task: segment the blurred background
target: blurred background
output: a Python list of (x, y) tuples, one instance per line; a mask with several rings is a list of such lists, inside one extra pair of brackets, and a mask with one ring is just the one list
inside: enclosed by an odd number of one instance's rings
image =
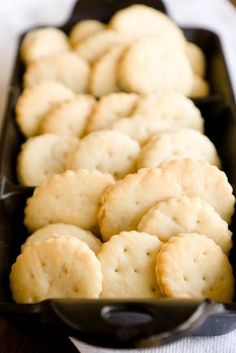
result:
[[(15, 56), (17, 45), (18, 35), (33, 26), (48, 24), (59, 25), (66, 21), (76, 0), (42, 0), (38, 1), (32, 0), (11, 0), (3, 1), (0, 2), (0, 118), (3, 113)], [(219, 34), (221, 38), (234, 89), (236, 96), (236, 8), (233, 4), (236, 0), (232, 0), (232, 3), (228, 0), (166, 0), (164, 1), (168, 8), (170, 16), (179, 24), (185, 26), (203, 27), (211, 29)]]

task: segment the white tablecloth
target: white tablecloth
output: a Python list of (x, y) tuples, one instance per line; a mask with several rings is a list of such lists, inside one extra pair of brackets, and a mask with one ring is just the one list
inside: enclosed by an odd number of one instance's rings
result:
[[(16, 45), (18, 34), (31, 26), (42, 24), (61, 24), (66, 20), (74, 3), (74, 0), (1, 0), (0, 3), (0, 117), (3, 112), (10, 78), (15, 56)], [(181, 25), (200, 26), (212, 29), (220, 34), (225, 52), (235, 92), (236, 92), (236, 9), (226, 0), (166, 0), (168, 7), (173, 18)], [(222, 337), (186, 339), (172, 345), (158, 349), (143, 350), (139, 353), (202, 353), (236, 353), (236, 331)], [(82, 353), (103, 353), (101, 348), (95, 348), (73, 341)], [(113, 352), (110, 350), (103, 350), (108, 353)], [(128, 353), (133, 353), (138, 351), (133, 350)]]
[(140, 350), (112, 350), (97, 348), (92, 347), (80, 342), (73, 340), (75, 346), (79, 349), (81, 353), (236, 353), (236, 331), (233, 332), (220, 337), (198, 338), (190, 338), (171, 344), (167, 346), (154, 349)]

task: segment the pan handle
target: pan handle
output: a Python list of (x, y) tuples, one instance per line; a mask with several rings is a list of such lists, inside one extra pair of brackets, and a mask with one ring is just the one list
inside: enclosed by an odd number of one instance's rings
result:
[(212, 301), (205, 301), (199, 305), (193, 314), (184, 322), (174, 329), (170, 331), (164, 332), (160, 334), (151, 336), (137, 341), (135, 346), (138, 348), (145, 348), (156, 347), (164, 345), (178, 341), (180, 339), (188, 337), (194, 335), (204, 324), (210, 316), (224, 313), (225, 311), (223, 304), (211, 302)]
[(141, 348), (156, 347), (168, 344), (176, 341), (182, 338), (198, 333), (200, 328), (204, 325), (209, 317), (226, 313), (224, 305), (207, 300), (200, 302), (189, 300), (176, 300), (163, 299), (159, 300), (122, 301), (112, 300), (106, 300), (80, 301), (79, 305), (74, 302), (52, 301), (51, 304), (54, 312), (67, 326), (75, 331), (71, 336), (92, 345), (110, 348)]
[(134, 4), (143, 4), (148, 6), (153, 7), (162, 12), (167, 13), (166, 8), (164, 4), (161, 0), (95, 0), (97, 1), (91, 0), (78, 0), (75, 4), (71, 14), (70, 20), (69, 21), (73, 23), (85, 19), (97, 19), (103, 21), (108, 21), (109, 19), (116, 11)]
[(125, 300), (49, 300), (36, 304), (26, 304), (0, 303), (0, 316), (13, 320), (22, 326), (26, 326), (31, 328), (40, 326), (42, 330), (50, 330), (64, 335), (69, 336), (91, 345), (108, 348), (140, 348), (157, 347), (172, 343), (182, 338), (198, 333), (199, 329), (204, 325), (209, 317), (228, 314), (233, 309), (227, 310), (223, 304), (213, 302), (207, 300), (202, 302), (189, 300), (168, 300), (170, 299), (129, 301)]

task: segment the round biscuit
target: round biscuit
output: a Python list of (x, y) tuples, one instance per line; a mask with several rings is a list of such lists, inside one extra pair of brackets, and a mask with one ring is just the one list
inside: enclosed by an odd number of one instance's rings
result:
[(188, 56), (192, 69), (195, 75), (202, 77), (204, 77), (206, 72), (206, 60), (205, 55), (201, 48), (195, 44), (190, 42), (187, 42), (186, 45), (187, 56)]
[(160, 169), (140, 169), (137, 173), (128, 175), (125, 178), (109, 188), (107, 190), (102, 196), (101, 201), (101, 207), (98, 214), (98, 219), (101, 233), (104, 241), (107, 241), (112, 235), (117, 234), (123, 231), (135, 230), (144, 214), (153, 206), (158, 202), (165, 200), (169, 198), (176, 197), (181, 195), (181, 187), (172, 173), (167, 172)]
[(160, 38), (155, 36), (141, 38), (135, 41), (126, 49), (120, 61), (118, 75), (118, 81), (119, 85), (124, 91), (145, 94), (156, 92), (160, 92), (164, 90), (172, 90), (180, 92), (185, 95), (189, 94), (192, 87), (193, 75), (191, 67), (185, 51), (164, 41)]
[(170, 172), (175, 176), (182, 187), (182, 189), (186, 196), (191, 197), (198, 197), (208, 202), (223, 219), (228, 223), (230, 223), (232, 215), (234, 211), (235, 198), (232, 193), (233, 191), (232, 187), (228, 181), (226, 174), (215, 166), (211, 165), (206, 160), (186, 159), (181, 159), (177, 160), (173, 160), (165, 162), (159, 167), (163, 170)]
[(184, 159), (189, 158), (204, 159), (208, 161), (209, 163), (220, 167), (221, 165), (219, 157), (215, 147), (208, 137), (197, 131), (192, 129), (182, 128), (165, 131), (154, 136), (151, 139), (143, 148), (139, 156), (137, 164), (137, 168), (152, 168), (159, 167), (163, 162), (174, 159)]
[(140, 147), (138, 143), (127, 136), (116, 131), (104, 130), (96, 131), (86, 136), (81, 140), (79, 142), (76, 148), (69, 153), (67, 161), (67, 169), (76, 170), (80, 168), (85, 169), (90, 171), (97, 170), (101, 172), (112, 174), (117, 179), (121, 179), (126, 175), (135, 171), (136, 169), (136, 162), (140, 151)]
[(60, 83), (69, 88), (76, 94), (83, 93), (87, 92), (90, 73), (90, 68), (88, 64), (81, 58), (76, 54), (69, 51), (64, 53), (56, 54), (43, 58), (34, 62), (28, 66), (24, 75), (24, 86), (28, 88), (38, 84), (38, 83), (46, 81), (54, 81)]
[(68, 44), (67, 36), (60, 30), (54, 27), (47, 27), (33, 30), (29, 32), (25, 35), (21, 44), (20, 51), (21, 57), (24, 62), (28, 64), (36, 60), (41, 59), (49, 55), (55, 54), (59, 54), (66, 51), (70, 49), (69, 42)]
[(102, 276), (100, 263), (93, 251), (84, 242), (72, 237), (61, 237), (47, 240), (29, 247), (18, 257), (15, 263), (12, 267), (10, 277), (10, 285), (14, 301), (20, 303), (32, 303), (51, 298), (98, 298), (102, 288)]
[(143, 217), (137, 228), (139, 232), (144, 232), (158, 236), (159, 239), (164, 242), (168, 241), (172, 237), (177, 235), (180, 233), (196, 233), (203, 234), (215, 241), (215, 243), (219, 245), (226, 254), (228, 254), (232, 246), (232, 232), (228, 229), (228, 225), (213, 208), (211, 205), (199, 198), (179, 197), (181, 198), (173, 198), (159, 203), (149, 210)]
[(121, 118), (118, 120), (113, 122), (109, 128), (112, 130), (118, 131), (129, 136), (133, 139), (137, 141), (141, 146), (148, 142), (153, 135), (170, 129), (171, 127), (170, 123), (167, 122), (162, 119), (157, 114), (152, 116), (134, 115), (130, 117), (126, 118)]
[(190, 90), (189, 96), (193, 98), (203, 98), (208, 96), (210, 92), (210, 88), (207, 82), (202, 78), (198, 76), (194, 75), (191, 91)]
[(134, 37), (132, 38), (136, 38), (153, 34), (160, 36), (164, 39), (172, 44), (181, 46), (182, 48), (185, 44), (186, 40), (183, 33), (180, 29), (168, 16), (161, 12), (151, 7), (146, 6), (141, 4), (136, 4), (128, 7), (117, 12), (110, 20), (109, 27), (125, 35), (128, 33)]
[(16, 106), (16, 120), (23, 134), (27, 137), (33, 136), (37, 134), (38, 130), (39, 124), (44, 115), (56, 104), (64, 100), (74, 97), (74, 93), (69, 89), (61, 84), (54, 82), (43, 82), (31, 88), (26, 88), (20, 96), (17, 101)]
[(123, 298), (159, 298), (161, 295), (157, 283), (155, 272), (156, 256), (162, 244), (157, 237), (145, 233), (141, 233), (134, 231), (129, 232), (123, 232), (118, 235), (114, 235), (110, 240), (102, 245), (101, 251), (98, 255), (101, 265), (103, 277), (102, 291), (99, 298), (114, 298), (118, 299)]
[(42, 227), (51, 223), (62, 223), (71, 224), (86, 229), (90, 229), (97, 224), (97, 214), (99, 209), (101, 196), (108, 186), (112, 185), (114, 181), (113, 177), (108, 174), (103, 174), (97, 171), (89, 172), (81, 169), (75, 172), (73, 171), (67, 171), (62, 174), (55, 175), (48, 181), (38, 186), (34, 191), (33, 196), (28, 199), (25, 211), (25, 217), (24, 222), (28, 229), (32, 232)]
[(125, 47), (124, 45), (119, 45), (111, 48), (95, 62), (92, 68), (91, 76), (90, 81), (90, 91), (94, 96), (99, 97), (112, 93), (121, 91), (118, 85), (117, 71), (119, 62), (124, 51)]
[(221, 302), (229, 302), (233, 299), (234, 287), (234, 280), (231, 266), (227, 257), (219, 246), (215, 244), (213, 240), (206, 237), (206, 236), (195, 233), (181, 233), (179, 236), (173, 237), (161, 247), (160, 251), (157, 256), (156, 273), (159, 286), (163, 296), (174, 298), (185, 298), (201, 300), (206, 298)]
[(43, 117), (38, 129), (40, 134), (51, 133), (62, 134), (76, 137), (80, 137), (84, 135), (88, 120), (94, 108), (96, 103), (95, 99), (91, 96), (87, 95), (79, 95), (69, 100), (64, 101), (57, 104)]
[(27, 238), (25, 243), (21, 247), (21, 252), (25, 251), (28, 247), (45, 241), (51, 238), (70, 237), (74, 237), (86, 243), (92, 251), (93, 250), (96, 255), (101, 249), (102, 244), (100, 240), (90, 232), (83, 229), (79, 227), (73, 225), (60, 223), (53, 223), (55, 224), (50, 224), (39, 229), (32, 234)]
[(53, 134), (46, 134), (30, 138), (21, 146), (21, 150), (17, 159), (17, 173), (20, 184), (26, 186), (36, 186), (49, 179), (54, 175), (65, 171), (68, 155), (70, 151), (75, 149), (78, 143), (77, 139), (73, 137)]
[(69, 41), (72, 47), (76, 47), (77, 44), (89, 36), (95, 34), (95, 33), (105, 29), (105, 24), (99, 21), (95, 20), (82, 20), (73, 26), (69, 34)]
[(136, 94), (122, 93), (114, 93), (104, 96), (98, 101), (92, 114), (89, 119), (88, 124), (86, 129), (87, 133), (94, 132), (92, 131), (109, 128), (112, 122), (117, 120), (122, 117), (131, 115), (134, 109), (136, 104), (138, 100), (138, 96)]
[(203, 132), (204, 128), (204, 121), (201, 115), (200, 111), (194, 104), (191, 99), (187, 98), (182, 94), (178, 92), (170, 91), (164, 91), (162, 92), (148, 95), (140, 98), (135, 109), (134, 114), (138, 114), (148, 116), (154, 116), (158, 115), (165, 121), (169, 123), (174, 127), (188, 127)]
[(90, 63), (93, 63), (102, 55), (109, 49), (115, 45), (123, 43), (126, 41), (126, 37), (112, 30), (106, 29), (104, 29), (86, 38), (77, 44), (74, 49), (77, 54), (78, 54), (84, 59)]

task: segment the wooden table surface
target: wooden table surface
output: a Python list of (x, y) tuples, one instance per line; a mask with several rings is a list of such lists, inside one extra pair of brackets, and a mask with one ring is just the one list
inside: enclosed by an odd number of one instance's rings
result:
[(45, 337), (37, 333), (33, 334), (28, 334), (22, 331), (18, 328), (4, 320), (0, 320), (0, 353), (78, 353), (78, 351), (70, 341), (69, 339), (63, 339), (59, 334), (56, 338), (52, 336)]

